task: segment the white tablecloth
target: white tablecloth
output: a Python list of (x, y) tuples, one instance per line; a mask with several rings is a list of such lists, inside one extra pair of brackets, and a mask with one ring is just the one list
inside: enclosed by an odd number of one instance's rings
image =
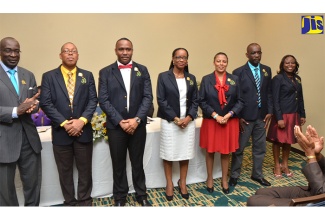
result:
[[(47, 131), (39, 133), (42, 143), (43, 148), (42, 153), (42, 181), (40, 206), (46, 206), (60, 204), (64, 201), (59, 183), (59, 179), (52, 148), (51, 137), (51, 131), (49, 128)], [(148, 189), (155, 188), (165, 187), (166, 183), (163, 166), (163, 162), (159, 155), (160, 131), (160, 118), (154, 118), (154, 120), (147, 125), (147, 137), (144, 156), (144, 168), (146, 176), (146, 185)], [(105, 140), (97, 140), (94, 145), (93, 158), (93, 183), (92, 198), (101, 197), (112, 196), (113, 187), (113, 183), (111, 159), (108, 144)], [(196, 183), (205, 181), (207, 176), (206, 172), (205, 153), (199, 146), (199, 136), (202, 118), (195, 119), (196, 127), (195, 137), (196, 151), (194, 159), (190, 160), (187, 181), (188, 184)], [(213, 178), (221, 177), (220, 154), (216, 153), (215, 158), (214, 171)], [(18, 198), (20, 205), (23, 205), (24, 201), (20, 179), (17, 174), (16, 181), (16, 185)], [(179, 178), (179, 162), (173, 162), (173, 180), (175, 187)], [(127, 159), (127, 174), (130, 192), (134, 192), (131, 175), (131, 170), (130, 161)], [(74, 174), (75, 185), (77, 188), (77, 171), (75, 167)]]

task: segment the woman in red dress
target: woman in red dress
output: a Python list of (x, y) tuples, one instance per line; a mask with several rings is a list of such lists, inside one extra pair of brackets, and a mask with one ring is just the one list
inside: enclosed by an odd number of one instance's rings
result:
[[(267, 135), (267, 140), (273, 143), (272, 148), (273, 148), (274, 166), (274, 176), (277, 178), (282, 178), (282, 172), (288, 177), (292, 177), (293, 173), (288, 169), (288, 160), (291, 148), (291, 144), (297, 143), (294, 134), (294, 126), (296, 125), (301, 126), (305, 124), (306, 120), (306, 116), (302, 89), (301, 78), (297, 75), (299, 67), (299, 64), (293, 55), (287, 55), (282, 58), (279, 68), (280, 69), (277, 75), (272, 80), (272, 91), (274, 107), (274, 112)], [(280, 163), (280, 147), (282, 147), (282, 163)]]
[(220, 52), (215, 55), (214, 60), (215, 71), (203, 77), (201, 83), (199, 92), (200, 96), (200, 105), (203, 115), (203, 119), (200, 134), (200, 147), (206, 149), (207, 184), (207, 189), (211, 194), (214, 190), (213, 185), (213, 173), (214, 155), (216, 151), (221, 154), (222, 178), (221, 183), (222, 189), (225, 194), (229, 194), (228, 179), (229, 153), (237, 151), (236, 150), (239, 146), (239, 120), (236, 115), (240, 112), (243, 107), (243, 101), (241, 98), (238, 77), (234, 75), (227, 73), (226, 69), (228, 64), (228, 58), (226, 54), (222, 52)]

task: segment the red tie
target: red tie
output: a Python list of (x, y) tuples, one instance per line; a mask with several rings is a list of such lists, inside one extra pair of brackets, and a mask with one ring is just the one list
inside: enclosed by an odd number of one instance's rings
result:
[(125, 65), (119, 65), (118, 67), (119, 69), (132, 68), (132, 64), (129, 64)]

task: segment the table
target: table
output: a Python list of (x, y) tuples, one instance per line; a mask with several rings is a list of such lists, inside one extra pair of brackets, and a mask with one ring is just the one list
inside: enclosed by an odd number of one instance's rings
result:
[[(53, 154), (51, 138), (51, 129), (48, 129), (44, 132), (39, 133), (42, 143), (43, 148), (42, 153), (42, 180), (40, 206), (47, 206), (60, 204), (64, 201), (60, 187), (58, 174)], [(153, 118), (153, 121), (147, 124), (147, 136), (144, 157), (144, 169), (146, 176), (146, 185), (148, 189), (155, 188), (165, 187), (166, 183), (163, 166), (163, 161), (159, 156), (160, 134), (160, 118)], [(93, 198), (100, 197), (105, 197), (112, 196), (113, 190), (113, 183), (111, 159), (108, 143), (103, 139), (95, 140), (93, 154), (93, 189), (91, 194)], [(187, 179), (187, 184), (202, 182), (206, 181), (207, 176), (206, 171), (205, 154), (205, 150), (199, 147), (199, 136), (202, 118), (195, 119), (196, 126), (195, 139), (195, 157), (189, 163), (189, 167)], [(221, 177), (220, 153), (215, 153), (215, 160), (213, 178)], [(24, 201), (21, 183), (18, 174), (16, 180), (16, 186), (19, 203), (22, 207)], [(173, 180), (175, 187), (179, 178), (179, 162), (173, 162)], [(130, 192), (134, 192), (131, 175), (131, 168), (130, 161), (127, 159), (127, 174)], [(74, 167), (74, 177), (75, 187), (77, 187), (77, 169)]]

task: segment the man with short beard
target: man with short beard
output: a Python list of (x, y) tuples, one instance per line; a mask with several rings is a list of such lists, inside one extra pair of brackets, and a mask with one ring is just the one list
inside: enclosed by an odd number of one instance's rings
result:
[(252, 166), (252, 172), (251, 179), (264, 186), (270, 186), (271, 184), (264, 178), (262, 167), (266, 150), (266, 129), (270, 121), (273, 111), (272, 91), (271, 86), (272, 73), (270, 67), (260, 63), (262, 53), (260, 45), (256, 43), (252, 43), (247, 46), (246, 56), (249, 60), (244, 65), (234, 70), (233, 74), (238, 76), (241, 90), (241, 96), (244, 102), (244, 107), (238, 116), (240, 119), (240, 132), (239, 148), (232, 155), (231, 171), (229, 183), (230, 186), (235, 186), (240, 175), (244, 150), (251, 136), (252, 138), (252, 157), (253, 161)]
[(150, 76), (146, 67), (136, 62), (132, 61), (133, 49), (133, 44), (128, 38), (121, 38), (116, 42), (115, 53), (117, 56), (117, 61), (99, 71), (99, 103), (101, 108), (108, 118), (106, 124), (111, 157), (112, 157), (113, 173), (113, 195), (116, 206), (124, 206), (129, 189), (129, 186), (126, 173), (126, 162), (127, 150), (129, 153), (132, 169), (132, 179), (136, 195), (136, 199), (139, 204), (143, 206), (151, 206), (147, 199), (145, 176), (143, 165), (143, 157), (145, 148), (147, 115), (153, 100)]

